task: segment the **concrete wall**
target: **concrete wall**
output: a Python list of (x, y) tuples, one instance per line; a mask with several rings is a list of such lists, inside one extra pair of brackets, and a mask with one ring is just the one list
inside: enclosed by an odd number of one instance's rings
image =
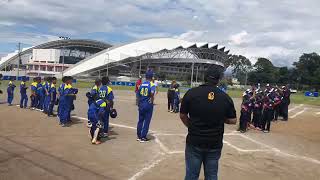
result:
[(32, 60), (29, 61), (32, 62), (37, 61), (41, 61), (52, 62), (59, 63), (60, 53), (61, 55), (61, 53), (59, 49), (33, 49), (33, 56)]

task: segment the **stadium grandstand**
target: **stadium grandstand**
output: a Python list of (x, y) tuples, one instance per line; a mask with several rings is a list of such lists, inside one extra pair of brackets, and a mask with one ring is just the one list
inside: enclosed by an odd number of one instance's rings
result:
[(174, 77), (178, 79), (185, 79), (191, 75), (201, 79), (203, 78), (203, 73), (208, 65), (213, 64), (226, 67), (229, 56), (228, 57), (229, 50), (225, 51), (225, 47), (220, 47), (216, 44), (208, 43), (195, 43), (173, 38), (152, 38), (112, 47), (104, 50), (73, 65), (64, 72), (65, 75), (74, 76), (84, 78), (107, 75), (108, 76), (118, 76), (137, 77), (149, 69), (153, 69), (158, 76)]
[(228, 66), (229, 50), (225, 51), (225, 47), (220, 47), (216, 44), (212, 43), (196, 43), (178, 39), (170, 38), (152, 38), (115, 46), (102, 42), (90, 40), (74, 40), (68, 39), (53, 41), (22, 50), (20, 53), (16, 52), (2, 58), (0, 62), (0, 70), (4, 71), (6, 75), (16, 75), (19, 68), (20, 75), (33, 76), (55, 76), (60, 77), (63, 75), (73, 76), (79, 79), (92, 79), (92, 78), (106, 75), (112, 77), (120, 77), (136, 78), (145, 73), (146, 70), (153, 69), (157, 76), (166, 79), (186, 79), (194, 76), (201, 81), (203, 78), (203, 73), (210, 64), (227, 67)]
[(62, 74), (62, 72), (72, 65), (77, 63), (86, 58), (112, 46), (106, 43), (92, 40), (82, 40), (80, 39), (76, 40), (66, 39), (49, 42), (32, 47), (23, 49), (21, 52), (16, 51), (0, 59), (0, 69), (3, 74), (12, 75), (16, 75), (16, 71), (20, 71), (20, 75), (33, 76), (42, 76), (51, 75), (58, 76)]

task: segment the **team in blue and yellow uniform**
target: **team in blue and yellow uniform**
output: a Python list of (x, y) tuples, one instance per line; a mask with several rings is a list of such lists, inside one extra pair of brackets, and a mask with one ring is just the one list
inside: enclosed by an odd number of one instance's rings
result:
[(38, 84), (37, 82), (37, 78), (33, 78), (33, 83), (31, 85), (31, 93), (30, 97), (31, 101), (31, 109), (35, 109), (37, 106), (37, 88)]
[[(88, 107), (97, 100), (99, 99), (99, 92), (101, 84), (101, 79), (96, 79), (95, 81), (95, 85), (91, 88), (90, 92), (87, 92), (86, 95), (88, 99)], [(90, 127), (91, 127), (91, 123), (89, 118), (88, 116), (88, 121), (87, 126)]]
[(41, 77), (37, 77), (36, 80), (37, 78), (37, 87), (36, 96), (37, 94), (36, 99), (36, 108), (39, 110), (41, 110), (41, 108), (43, 104), (43, 97), (42, 92), (43, 94), (43, 89), (41, 81)]
[(103, 120), (108, 107), (107, 101), (106, 101), (102, 99), (99, 99), (92, 103), (91, 104), (88, 110), (88, 117), (90, 121), (92, 124), (90, 128), (90, 130), (91, 140), (92, 144), (100, 144), (100, 135), (97, 136), (97, 141), (94, 141), (94, 134), (97, 128), (99, 128), (99, 130), (98, 134), (101, 134), (103, 130), (104, 125)]
[(11, 78), (11, 79), (8, 84), (7, 91), (8, 96), (7, 97), (7, 101), (9, 106), (13, 105), (12, 104), (12, 102), (14, 98), (14, 90), (16, 86), (15, 86), (14, 82), (14, 78)]
[(43, 84), (42, 82), (43, 88), (44, 99), (43, 106), (43, 112), (47, 114), (49, 106), (50, 101), (49, 98), (49, 90), (51, 81), (51, 77), (45, 77), (44, 80)]
[(55, 104), (56, 100), (57, 91), (56, 90), (56, 85), (57, 79), (55, 77), (51, 77), (53, 78), (50, 78), (50, 82), (48, 92), (49, 96), (47, 97), (48, 105), (47, 114), (48, 116), (52, 116), (54, 115), (53, 112), (53, 108)]
[(103, 128), (103, 137), (107, 137), (108, 136), (109, 122), (109, 116), (110, 112), (113, 108), (113, 103), (114, 105), (113, 99), (114, 101), (114, 96), (112, 90), (112, 88), (108, 86), (109, 82), (110, 82), (108, 77), (103, 77), (101, 81), (102, 83), (102, 85), (99, 90), (99, 99), (102, 99), (108, 102), (108, 106), (106, 110), (102, 119), (104, 125)]
[(149, 70), (146, 73), (146, 81), (141, 84), (139, 88), (139, 97), (138, 95), (139, 101), (138, 107), (139, 111), (139, 119), (137, 125), (137, 140), (141, 142), (145, 142), (148, 141), (147, 136), (149, 130), (149, 126), (151, 121), (153, 110), (154, 94), (156, 90), (156, 89), (155, 85), (151, 82), (153, 76), (153, 72)]
[(22, 82), (20, 84), (20, 92), (21, 96), (20, 103), (20, 108), (27, 108), (28, 100), (27, 91), (28, 87), (26, 85), (26, 77), (22, 77)]
[(72, 111), (73, 102), (78, 92), (78, 90), (72, 87), (72, 82), (73, 78), (69, 76), (63, 77), (63, 82), (59, 88), (59, 103), (58, 114), (60, 122), (60, 125), (64, 128), (67, 122), (71, 121), (70, 117), (71, 109)]

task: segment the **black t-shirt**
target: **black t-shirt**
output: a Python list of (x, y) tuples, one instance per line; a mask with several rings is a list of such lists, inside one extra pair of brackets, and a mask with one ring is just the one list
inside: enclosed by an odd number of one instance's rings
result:
[(182, 100), (180, 112), (184, 114), (188, 114), (190, 118), (189, 126), (188, 129), (187, 144), (192, 144), (192, 145), (205, 148), (216, 149), (222, 148), (223, 144), (224, 123), (225, 119), (229, 119), (236, 118), (236, 111), (232, 99), (225, 93), (218, 88), (211, 85), (205, 85), (190, 89), (185, 95)]

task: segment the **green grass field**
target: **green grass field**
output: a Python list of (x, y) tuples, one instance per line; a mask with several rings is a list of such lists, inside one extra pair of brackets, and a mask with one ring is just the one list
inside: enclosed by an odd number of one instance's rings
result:
[[(320, 106), (320, 97), (314, 98), (316, 97), (305, 97), (303, 92), (299, 92), (295, 94), (292, 94), (291, 97), (291, 102), (295, 104), (306, 104), (311, 105)], [(242, 96), (243, 91), (239, 89), (231, 89), (227, 92), (231, 98), (241, 98)], [(74, 87), (79, 88), (88, 88), (92, 87), (93, 83), (93, 82), (78, 81), (78, 82), (74, 84)], [(129, 90), (134, 91), (134, 87), (120, 86), (110, 86), (115, 90)], [(1, 88), (4, 93), (6, 92), (6, 87), (8, 83), (8, 81), (1, 81)], [(160, 87), (159, 90), (161, 92), (166, 92), (168, 88), (164, 88)], [(186, 88), (182, 88), (181, 92), (182, 94), (186, 92)], [(20, 83), (20, 81), (16, 81), (15, 84), (18, 86)], [(27, 82), (28, 87), (31, 83), (32, 82)], [(59, 80), (58, 85), (62, 83)]]

